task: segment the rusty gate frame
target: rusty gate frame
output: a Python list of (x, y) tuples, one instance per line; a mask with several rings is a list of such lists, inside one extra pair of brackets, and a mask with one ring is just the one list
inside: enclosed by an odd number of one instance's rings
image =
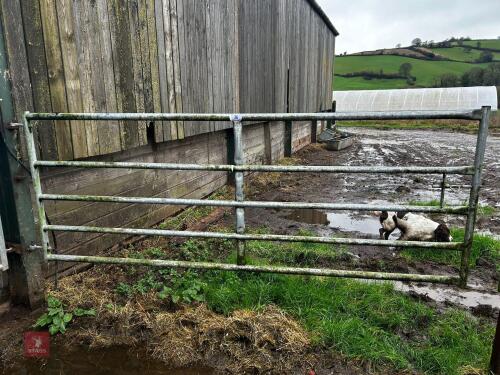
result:
[[(261, 114), (191, 114), (169, 113), (35, 113), (25, 112), (23, 119), (24, 134), (26, 139), (41, 241), (41, 246), (34, 246), (35, 250), (42, 250), (45, 262), (53, 261), (137, 265), (165, 268), (187, 268), (325, 276), (389, 280), (416, 281), (450, 284), (466, 287), (476, 218), (491, 107), (483, 107), (479, 110), (432, 111), (305, 113)], [(479, 127), (473, 165), (431, 167), (409, 166), (310, 166), (244, 165), (242, 138), (242, 121), (257, 121), (266, 122), (285, 121), (288, 126), (294, 121), (312, 121), (315, 125), (317, 121), (342, 120), (408, 120), (413, 119), (456, 119), (479, 120)], [(218, 165), (124, 162), (72, 161), (56, 161), (38, 160), (33, 128), (42, 120), (66, 120), (109, 121), (113, 120), (180, 121), (231, 121), (233, 125), (234, 164)], [(349, 210), (370, 211), (378, 210), (452, 214), (466, 216), (464, 241), (448, 243), (325, 237), (314, 237), (268, 234), (245, 234), (245, 208), (260, 208)], [(244, 199), (244, 172), (277, 172), (288, 173), (321, 172), (325, 173), (434, 174), (443, 175), (440, 207), (401, 205), (384, 205), (329, 203), (250, 201)], [(462, 251), (460, 275), (430, 275), (347, 270), (255, 265), (245, 265), (245, 241), (252, 240), (325, 243), (333, 244), (385, 246), (440, 249), (444, 251)], [(133, 169), (227, 171), (235, 174), (235, 200), (221, 200), (103, 196), (50, 194), (43, 194), (39, 172), (42, 167), (117, 168)], [(236, 224), (234, 233), (193, 231), (58, 225), (47, 223), (44, 205), (46, 200), (57, 201), (81, 201), (100, 202), (235, 207)], [(154, 260), (111, 257), (52, 254), (48, 235), (50, 231), (86, 232), (133, 235), (232, 239), (236, 241), (237, 264), (167, 260)], [(447, 174), (471, 175), (471, 187), (468, 205), (460, 206), (444, 206), (445, 179)]]

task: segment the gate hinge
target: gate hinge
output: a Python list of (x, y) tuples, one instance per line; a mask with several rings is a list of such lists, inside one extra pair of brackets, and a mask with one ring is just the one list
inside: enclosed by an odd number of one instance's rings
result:
[(10, 123), (6, 125), (5, 128), (9, 130), (15, 130), (19, 129), (24, 125), (20, 123)]

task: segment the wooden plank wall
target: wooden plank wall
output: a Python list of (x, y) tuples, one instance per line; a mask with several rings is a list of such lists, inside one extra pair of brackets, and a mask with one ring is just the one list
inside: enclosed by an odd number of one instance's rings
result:
[(333, 66), (334, 36), (317, 13), (304, 0), (260, 0), (252, 1), (240, 0), (239, 4), (240, 86), (240, 112), (287, 112), (287, 98), (290, 112), (315, 112), (327, 108), (331, 99), (332, 70)]
[[(1, 6), (12, 77), (15, 105), (19, 115), (25, 110), (45, 111), (98, 112), (285, 112), (288, 98), (292, 112), (315, 111), (329, 107), (334, 36), (323, 21), (305, 0), (90, 0), (1, 0)], [(228, 128), (228, 123), (160, 122), (153, 125), (145, 122), (111, 122), (58, 121), (41, 125), (37, 136), (42, 146), (41, 156), (46, 159), (77, 159), (125, 151), (148, 143), (148, 126), (152, 126), (152, 139), (158, 143)]]
[[(89, 1), (75, 0), (1, 1), (3, 17), (23, 17), (23, 24), (9, 23), (6, 31), (10, 55), (19, 63), (11, 73), (18, 83), (13, 91), (18, 110), (53, 110), (62, 108), (72, 111), (239, 112), (286, 112), (289, 100), (289, 112), (317, 111), (330, 106), (334, 47), (334, 36), (304, 0), (101, 0)], [(37, 134), (44, 145), (42, 154), (47, 158), (83, 158), (92, 156), (96, 160), (189, 163), (226, 163), (227, 123), (196, 123), (158, 122), (149, 133), (147, 123), (119, 122), (109, 125), (74, 122), (49, 124)], [(203, 198), (228, 181), (225, 172), (66, 169), (42, 171), (43, 190), (49, 193)], [(47, 214), (53, 224), (107, 226), (148, 227), (175, 213), (180, 208), (173, 206), (70, 202), (46, 202)], [(283, 158), (284, 123), (244, 126), (245, 157), (249, 163), (265, 163)], [(56, 233), (56, 240), (61, 253), (95, 254), (122, 240), (125, 236), (73, 233)], [(310, 134), (309, 124), (295, 124), (293, 138), (294, 151), (307, 144)], [(34, 95), (25, 95), (31, 82)], [(56, 27), (48, 19), (59, 20)]]

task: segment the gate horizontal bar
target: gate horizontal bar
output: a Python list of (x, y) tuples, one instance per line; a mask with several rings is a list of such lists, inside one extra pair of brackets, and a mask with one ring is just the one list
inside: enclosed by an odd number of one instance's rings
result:
[[(460, 119), (479, 120), (481, 117), (481, 111), (463, 110), (452, 110), (448, 111), (408, 111), (368, 112), (334, 112), (312, 113), (279, 113), (275, 114), (263, 113), (247, 113), (237, 114), (239, 121), (297, 121), (328, 120), (398, 120), (425, 119)], [(25, 117), (29, 120), (130, 120), (173, 121), (230, 121), (234, 119), (235, 114), (185, 113), (33, 113), (27, 112)]]
[(378, 272), (327, 269), (309, 268), (301, 268), (277, 266), (245, 265), (240, 265), (220, 263), (161, 260), (108, 257), (68, 255), (48, 254), (47, 260), (51, 261), (78, 262), (100, 264), (117, 264), (143, 266), (162, 268), (180, 268), (251, 272), (270, 273), (337, 277), (385, 280), (392, 280), (457, 284), (459, 280), (458, 277), (442, 275), (428, 275)]
[(185, 170), (221, 171), (236, 172), (302, 172), (357, 173), (369, 173), (392, 174), (414, 173), (419, 174), (456, 174), (473, 175), (473, 166), (424, 167), (420, 166), (291, 166), (269, 165), (236, 165), (196, 164), (156, 163), (128, 162), (107, 162), (85, 161), (55, 161), (39, 160), (34, 163), (35, 167), (70, 167), (93, 168), (114, 168), (137, 169)]
[(336, 210), (377, 211), (389, 211), (398, 212), (407, 211), (411, 212), (444, 213), (451, 214), (466, 215), (468, 211), (468, 206), (450, 206), (446, 207), (430, 206), (396, 205), (379, 205), (336, 203), (318, 203), (296, 202), (253, 201), (216, 200), (200, 199), (166, 198), (132, 197), (110, 196), (80, 195), (40, 194), (39, 199), (44, 200), (67, 201), (102, 202), (119, 203), (150, 204), (180, 205), (185, 206), (189, 205), (202, 206), (252, 208), (296, 209), (313, 209)]
[(118, 234), (175, 237), (214, 238), (244, 240), (279, 241), (290, 242), (304, 242), (355, 245), (367, 245), (393, 247), (435, 248), (451, 250), (461, 250), (463, 244), (460, 242), (429, 242), (384, 240), (368, 239), (342, 238), (307, 236), (275, 235), (273, 234), (245, 234), (214, 232), (181, 231), (154, 229), (117, 228), (105, 227), (78, 226), (56, 225), (46, 225), (42, 227), (44, 231), (58, 231), (99, 233)]

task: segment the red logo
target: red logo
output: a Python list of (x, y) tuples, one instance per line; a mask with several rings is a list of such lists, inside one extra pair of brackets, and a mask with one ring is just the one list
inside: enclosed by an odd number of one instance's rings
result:
[(49, 357), (50, 349), (49, 332), (25, 332), (24, 337), (24, 353), (25, 357)]

